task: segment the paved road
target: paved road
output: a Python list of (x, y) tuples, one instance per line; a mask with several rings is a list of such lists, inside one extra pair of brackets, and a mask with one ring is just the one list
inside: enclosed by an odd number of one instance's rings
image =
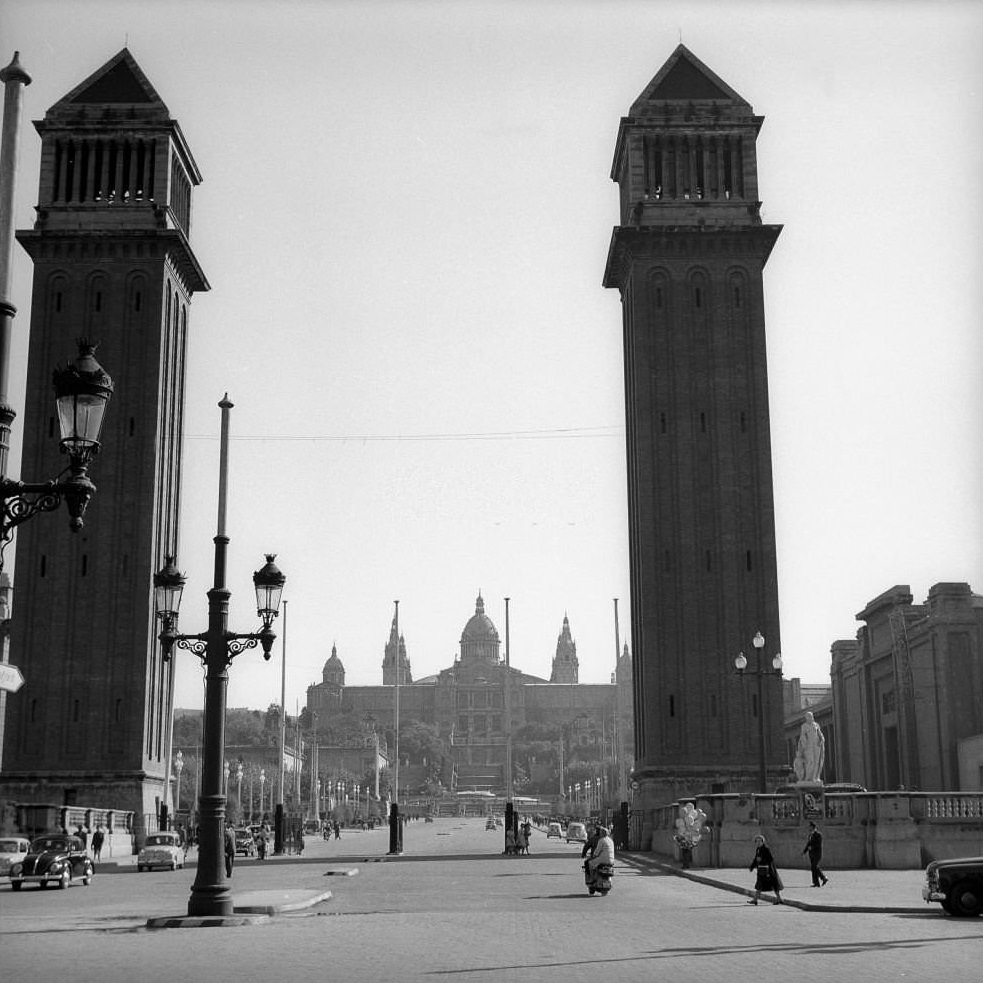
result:
[[(331, 890), (331, 899), (298, 915), (280, 915), (266, 924), (240, 928), (147, 930), (147, 917), (184, 913), (193, 870), (139, 874), (129, 866), (112, 875), (103, 869), (88, 889), (77, 885), (65, 891), (0, 890), (0, 970), (5, 978), (150, 983), (208, 979), (212, 983), (273, 980), (412, 981), (594, 983), (602, 973), (623, 981), (683, 978), (701, 981), (789, 977), (806, 983), (853, 976), (869, 981), (906, 979), (977, 979), (983, 921), (944, 918), (935, 906), (883, 913), (817, 912), (788, 907), (746, 906), (744, 895), (680, 877), (647, 864), (620, 862), (611, 896), (590, 899), (583, 887), (578, 848), (535, 837), (530, 858), (501, 858), (499, 837), (477, 820), (446, 820), (408, 826), (403, 858), (385, 858), (386, 832), (345, 833), (340, 842), (310, 843), (304, 857), (237, 865), (233, 891)], [(918, 872), (904, 872), (916, 890)]]

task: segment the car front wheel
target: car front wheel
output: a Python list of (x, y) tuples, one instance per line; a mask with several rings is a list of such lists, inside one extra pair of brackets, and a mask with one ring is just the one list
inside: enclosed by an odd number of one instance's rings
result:
[(20, 891), (22, 887), (22, 881), (12, 881), (11, 884), (11, 889), (14, 891)]
[(58, 888), (63, 890), (66, 889), (71, 879), (71, 875), (69, 871), (65, 871), (58, 882)]
[(983, 891), (978, 883), (968, 879), (965, 879), (956, 883), (949, 893), (948, 900), (951, 907), (952, 914), (958, 917), (972, 917), (979, 916), (983, 910)]

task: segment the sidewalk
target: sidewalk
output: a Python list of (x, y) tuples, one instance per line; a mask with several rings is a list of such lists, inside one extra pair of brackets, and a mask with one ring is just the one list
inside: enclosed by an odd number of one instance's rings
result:
[[(925, 874), (920, 870), (826, 870), (828, 885), (812, 889), (810, 871), (796, 868), (779, 870), (785, 886), (782, 895), (784, 904), (807, 911), (834, 912), (910, 913), (923, 914), (939, 908), (920, 899)], [(684, 870), (677, 865), (653, 858), (648, 854), (618, 853), (617, 860), (639, 869), (648, 868), (751, 898), (753, 894), (754, 874), (748, 870), (732, 868), (711, 869), (695, 868)], [(760, 903), (767, 904), (773, 895), (763, 894)]]

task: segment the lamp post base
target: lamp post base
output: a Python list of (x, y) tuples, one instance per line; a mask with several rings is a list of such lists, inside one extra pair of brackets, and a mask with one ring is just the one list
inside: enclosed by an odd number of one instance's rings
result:
[(194, 887), (188, 905), (188, 916), (192, 917), (209, 916), (231, 916), (234, 912), (234, 902), (231, 894), (225, 885)]

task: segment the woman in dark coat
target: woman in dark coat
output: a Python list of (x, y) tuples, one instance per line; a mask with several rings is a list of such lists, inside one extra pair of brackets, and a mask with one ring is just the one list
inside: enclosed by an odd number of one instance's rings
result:
[(774, 862), (773, 856), (763, 835), (759, 834), (754, 837), (755, 856), (748, 869), (756, 870), (755, 895), (746, 903), (757, 905), (761, 892), (774, 892), (778, 904), (782, 903), (781, 892), (784, 887)]

